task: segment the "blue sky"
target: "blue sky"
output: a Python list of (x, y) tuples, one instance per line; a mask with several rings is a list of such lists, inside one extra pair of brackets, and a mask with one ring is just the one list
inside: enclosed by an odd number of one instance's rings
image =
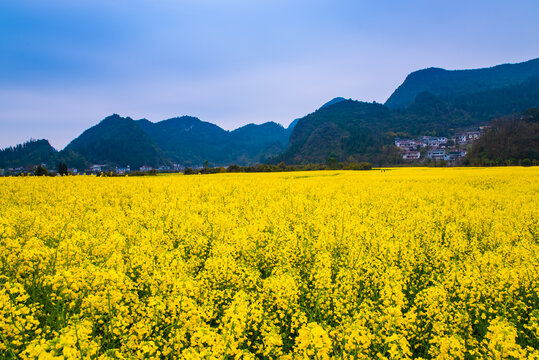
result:
[(248, 123), (277, 122), (287, 126), (293, 119), (308, 114), (333, 97), (340, 96), (362, 100), (384, 102), (410, 71), (432, 66), (454, 69), (475, 68), (523, 61), (539, 57), (539, 0), (459, 0), (449, 1), (427, 0), (243, 0), (108, 0), (16, 0), (0, 0), (0, 147), (17, 144), (30, 138), (46, 138), (59, 150), (84, 130), (111, 113), (157, 121), (176, 116), (193, 115), (229, 130)]

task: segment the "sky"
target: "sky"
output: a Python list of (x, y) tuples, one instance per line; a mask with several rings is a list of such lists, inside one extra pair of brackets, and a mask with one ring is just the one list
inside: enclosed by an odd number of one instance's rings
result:
[(450, 69), (467, 69), (519, 62), (539, 57), (539, 1), (533, 0), (261, 0), (0, 0), (0, 149), (31, 139), (47, 138), (55, 148), (61, 149), (86, 129), (113, 113), (138, 119), (145, 118), (155, 122), (177, 116), (192, 115), (230, 130), (246, 124), (273, 121), (287, 126), (292, 120), (312, 112), (336, 96), (367, 101), (384, 102), (412, 71), (432, 66)]

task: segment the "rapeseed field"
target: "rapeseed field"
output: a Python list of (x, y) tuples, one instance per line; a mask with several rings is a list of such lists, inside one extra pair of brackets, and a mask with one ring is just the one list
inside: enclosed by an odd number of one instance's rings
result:
[(437, 169), (405, 168), (383, 171), (345, 171), (106, 178), (93, 176), (0, 178), (0, 359), (423, 359), (539, 359), (539, 168)]

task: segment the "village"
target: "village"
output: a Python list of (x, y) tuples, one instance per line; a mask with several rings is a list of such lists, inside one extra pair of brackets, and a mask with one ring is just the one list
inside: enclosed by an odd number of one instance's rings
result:
[(481, 134), (488, 129), (485, 125), (477, 129), (457, 133), (452, 136), (446, 137), (422, 136), (414, 139), (410, 138), (395, 138), (394, 145), (401, 150), (402, 159), (414, 162), (425, 161), (443, 161), (452, 164), (459, 164), (467, 154), (467, 150), (473, 142), (480, 138)]
[[(104, 172), (113, 172), (119, 175), (128, 174), (134, 171), (144, 172), (148, 172), (154, 170), (160, 172), (175, 172), (182, 171), (184, 168), (181, 164), (173, 164), (170, 166), (164, 165), (157, 167), (146, 166), (142, 166), (137, 169), (133, 169), (133, 171), (129, 165), (125, 167), (113, 167), (109, 165), (105, 164), (96, 164), (91, 166), (84, 171), (87, 173), (98, 174)], [(77, 173), (77, 169), (68, 169), (72, 173)]]
[[(68, 168), (67, 173), (74, 175), (94, 174), (98, 175), (102, 173), (110, 174), (111, 173), (118, 175), (122, 175), (131, 174), (136, 172), (145, 173), (153, 171), (166, 173), (167, 172), (176, 172), (184, 170), (184, 166), (177, 164), (173, 164), (170, 166), (165, 165), (157, 167), (143, 166), (133, 169), (128, 165), (124, 167), (113, 166), (108, 164), (93, 164), (82, 170), (75, 168)], [(12, 167), (5, 169), (0, 169), (0, 176), (18, 175), (21, 174), (25, 175), (29, 174), (30, 175), (35, 173), (37, 167), (39, 166), (55, 174), (55, 168), (46, 164), (42, 164), (28, 168), (24, 167)]]

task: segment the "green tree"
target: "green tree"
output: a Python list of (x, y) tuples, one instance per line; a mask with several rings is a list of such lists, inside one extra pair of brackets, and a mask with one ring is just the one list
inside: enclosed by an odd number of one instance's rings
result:
[(63, 176), (66, 175), (68, 175), (68, 171), (67, 164), (62, 162), (60, 162), (58, 168), (58, 173)]
[(327, 159), (327, 164), (330, 169), (336, 169), (338, 164), (336, 156), (332, 155), (330, 155)]
[(34, 171), (34, 175), (37, 176), (48, 176), (49, 174), (49, 173), (46, 168), (45, 168), (41, 165), (39, 165)]

